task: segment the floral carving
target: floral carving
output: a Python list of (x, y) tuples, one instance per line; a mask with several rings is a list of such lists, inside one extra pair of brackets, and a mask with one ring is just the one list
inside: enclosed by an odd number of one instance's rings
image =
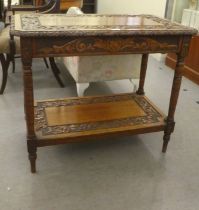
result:
[(121, 53), (146, 50), (155, 52), (156, 51), (164, 51), (168, 50), (172, 51), (176, 51), (178, 46), (176, 44), (158, 41), (152, 38), (143, 38), (139, 37), (133, 38), (123, 38), (119, 37), (115, 38), (100, 38), (90, 37), (86, 38), (81, 38), (75, 39), (66, 43), (67, 44), (61, 45), (54, 45), (51, 47), (42, 47), (42, 48), (38, 50), (39, 54), (51, 54), (55, 53), (59, 54), (70, 53), (99, 53), (103, 52), (112, 53)]
[[(122, 95), (117, 95), (101, 97), (97, 97), (77, 99), (71, 99), (52, 101), (38, 102), (35, 108), (35, 125), (36, 131), (41, 131), (43, 136), (60, 134), (85, 131), (94, 130), (114, 128), (123, 127), (128, 126), (145, 124), (156, 123), (160, 122), (161, 114), (156, 111), (149, 103), (144, 97), (137, 96), (136, 94), (126, 94)], [(50, 107), (68, 106), (88, 104), (101, 103), (106, 103), (120, 101), (124, 101), (126, 100), (134, 100), (143, 110), (146, 114), (145, 116), (131, 117), (124, 118), (120, 119), (105, 121), (93, 122), (74, 124), (70, 124), (55, 126), (48, 126), (48, 124), (45, 113), (45, 108)]]

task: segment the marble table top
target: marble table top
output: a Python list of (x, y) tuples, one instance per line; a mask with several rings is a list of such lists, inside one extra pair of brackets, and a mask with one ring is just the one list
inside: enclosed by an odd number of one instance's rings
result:
[(152, 15), (86, 15), (77, 15), (55, 14), (18, 14), (12, 17), (11, 34), (17, 36), (83, 36), (98, 36), (121, 35), (193, 35), (197, 33), (196, 29), (188, 27), (175, 23), (173, 23), (165, 19), (162, 19)]

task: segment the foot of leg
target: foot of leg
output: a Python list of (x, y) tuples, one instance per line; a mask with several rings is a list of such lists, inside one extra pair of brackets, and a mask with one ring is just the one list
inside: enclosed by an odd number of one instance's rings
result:
[(168, 144), (170, 140), (171, 133), (174, 131), (175, 123), (173, 120), (166, 120), (167, 124), (164, 132), (163, 143), (162, 152), (165, 153), (166, 153)]
[(165, 134), (163, 138), (163, 143), (162, 152), (165, 153), (166, 153), (168, 144), (170, 139), (170, 134)]
[(29, 154), (29, 158), (31, 167), (31, 171), (32, 173), (36, 173), (36, 160), (37, 156), (36, 153), (34, 154)]
[(27, 142), (29, 157), (31, 167), (31, 171), (32, 173), (36, 173), (36, 163), (37, 155), (36, 150), (37, 152), (36, 141), (34, 140), (28, 140)]

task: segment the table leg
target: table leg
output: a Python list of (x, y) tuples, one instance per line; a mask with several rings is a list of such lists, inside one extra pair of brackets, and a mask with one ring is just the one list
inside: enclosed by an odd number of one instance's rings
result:
[(61, 87), (64, 87), (64, 84), (61, 79), (59, 75), (60, 73), (60, 71), (55, 62), (54, 58), (53, 57), (49, 57), (50, 65), (53, 73), (57, 81)]
[(180, 88), (181, 84), (182, 77), (182, 73), (184, 66), (184, 56), (180, 55), (182, 54), (177, 54), (177, 62), (175, 70), (174, 76), (171, 93), (169, 109), (168, 115), (167, 119), (165, 119), (167, 124), (164, 131), (163, 144), (162, 152), (165, 153), (167, 149), (168, 143), (169, 142), (171, 133), (174, 131), (175, 124), (174, 120), (174, 116), (178, 99), (179, 95)]
[(5, 58), (3, 54), (0, 54), (0, 60), (2, 67), (2, 82), (0, 90), (0, 94), (3, 94), (4, 91), (6, 86), (8, 73), (8, 63)]
[(27, 145), (29, 154), (29, 158), (31, 166), (31, 172), (34, 173), (36, 172), (36, 163), (37, 153), (36, 155), (37, 147), (37, 143), (35, 135), (34, 126), (34, 100), (33, 89), (32, 70), (31, 68), (32, 64), (32, 59), (31, 54), (32, 50), (30, 49), (31, 43), (30, 44), (28, 39), (26, 42), (25, 38), (21, 40), (21, 45), (23, 70), (24, 88), (24, 104), (26, 120), (27, 132)]
[(140, 73), (139, 87), (136, 93), (139, 95), (143, 95), (145, 94), (144, 91), (144, 86), (146, 74), (147, 67), (148, 61), (148, 56), (150, 55), (146, 54), (144, 54), (142, 55), (142, 59)]
[(36, 141), (34, 140), (27, 139), (27, 144), (29, 156), (30, 165), (31, 167), (31, 171), (32, 173), (36, 173), (36, 164), (37, 154), (37, 150)]

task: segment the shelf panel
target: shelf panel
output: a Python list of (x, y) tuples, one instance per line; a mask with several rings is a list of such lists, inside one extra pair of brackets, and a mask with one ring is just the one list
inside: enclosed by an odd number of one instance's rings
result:
[(165, 117), (145, 96), (141, 96), (134, 94), (119, 94), (119, 95), (72, 98), (54, 100), (40, 101), (35, 103), (35, 130), (39, 146), (58, 144), (69, 142), (78, 141), (91, 137), (95, 140), (95, 137), (113, 134), (120, 134), (127, 133), (134, 134), (159, 131), (164, 130), (165, 124)]

